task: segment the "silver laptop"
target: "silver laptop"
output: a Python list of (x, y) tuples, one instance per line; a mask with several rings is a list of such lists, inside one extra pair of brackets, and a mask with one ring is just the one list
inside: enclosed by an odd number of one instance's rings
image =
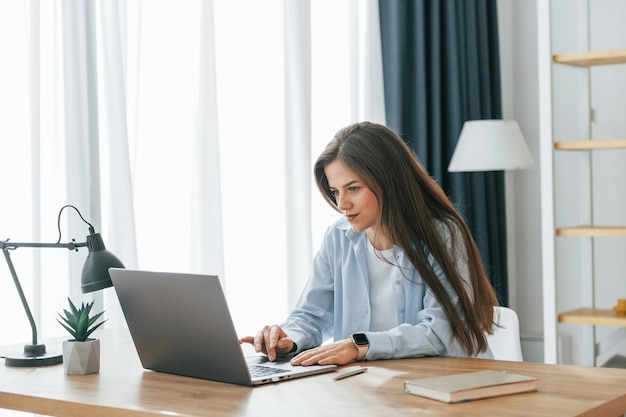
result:
[(265, 355), (245, 356), (236, 333), (218, 276), (175, 273), (154, 272), (112, 268), (109, 271), (134, 344), (143, 367), (154, 371), (249, 386), (263, 384), (332, 371), (337, 365), (313, 366), (292, 366), (287, 358), (270, 363)]

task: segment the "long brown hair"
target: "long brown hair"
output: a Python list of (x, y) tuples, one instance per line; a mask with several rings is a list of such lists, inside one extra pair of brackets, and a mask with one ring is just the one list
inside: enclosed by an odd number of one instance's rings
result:
[[(486, 334), (493, 334), (494, 318), (493, 306), (498, 304), (496, 295), (486, 276), (477, 246), (464, 220), (441, 188), (422, 166), (411, 150), (398, 135), (385, 126), (368, 122), (362, 122), (346, 127), (338, 132), (316, 161), (314, 171), (318, 187), (329, 204), (339, 212), (334, 195), (330, 190), (324, 169), (330, 163), (337, 160), (356, 173), (377, 197), (379, 208), (380, 223), (388, 238), (403, 250), (443, 308), (448, 319), (454, 336), (468, 355), (475, 355), (488, 348)], [(459, 300), (452, 299), (428, 259), (428, 253), (432, 256), (447, 278)], [(459, 260), (467, 265), (469, 289), (459, 269)], [(456, 309), (457, 302), (461, 308), (461, 315)], [(447, 233), (442, 233), (442, 227), (447, 228)]]

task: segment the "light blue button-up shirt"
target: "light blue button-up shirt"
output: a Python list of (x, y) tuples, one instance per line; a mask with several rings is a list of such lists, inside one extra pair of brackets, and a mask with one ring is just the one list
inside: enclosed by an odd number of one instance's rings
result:
[[(282, 325), (283, 329), (297, 345), (299, 351), (321, 345), (327, 339), (341, 340), (359, 332), (366, 333), (370, 346), (364, 359), (369, 360), (429, 356), (468, 356), (453, 337), (444, 311), (417, 271), (400, 248), (394, 247), (397, 266), (393, 269), (391, 280), (397, 308), (396, 312), (399, 325), (386, 331), (370, 332), (371, 315), (367, 258), (367, 236), (365, 232), (354, 232), (344, 217), (327, 229), (320, 249), (314, 259), (312, 274), (295, 308)], [(429, 255), (429, 260), (435, 265), (435, 271), (455, 302), (458, 298), (433, 258)], [(493, 358), (489, 350), (478, 357)]]

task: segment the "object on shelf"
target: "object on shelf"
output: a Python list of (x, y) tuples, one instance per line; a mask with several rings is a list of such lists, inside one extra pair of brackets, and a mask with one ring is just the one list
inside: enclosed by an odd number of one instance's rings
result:
[(620, 315), (626, 315), (626, 299), (618, 299), (617, 302), (616, 306), (613, 307), (613, 311)]

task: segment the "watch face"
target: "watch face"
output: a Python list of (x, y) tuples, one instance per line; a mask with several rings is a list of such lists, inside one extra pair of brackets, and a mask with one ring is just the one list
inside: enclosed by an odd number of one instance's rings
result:
[(352, 337), (356, 345), (367, 345), (370, 343), (369, 342), (366, 335), (362, 333), (356, 333), (352, 335)]

